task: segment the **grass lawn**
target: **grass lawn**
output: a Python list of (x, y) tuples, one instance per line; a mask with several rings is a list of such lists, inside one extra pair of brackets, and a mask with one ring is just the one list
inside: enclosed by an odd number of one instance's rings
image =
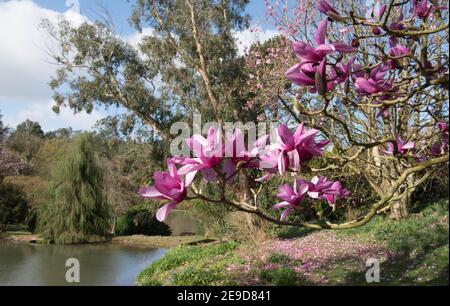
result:
[[(368, 224), (359, 228), (343, 231), (315, 231), (300, 229), (286, 228), (279, 232), (278, 237), (269, 240), (257, 246), (231, 241), (199, 246), (182, 246), (172, 249), (162, 258), (151, 265), (139, 274), (136, 281), (140, 285), (448, 285), (449, 247), (448, 200), (440, 200), (413, 214), (406, 220), (396, 221), (380, 217), (376, 217)], [(380, 282), (366, 283), (366, 269), (366, 261), (369, 257), (380, 261)]]

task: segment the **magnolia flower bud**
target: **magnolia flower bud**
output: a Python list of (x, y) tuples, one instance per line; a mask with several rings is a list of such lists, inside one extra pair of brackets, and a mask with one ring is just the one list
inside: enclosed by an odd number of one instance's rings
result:
[(315, 83), (316, 89), (319, 94), (323, 96), (326, 94), (327, 90), (326, 70), (326, 60), (322, 61), (315, 73)]
[(352, 47), (357, 48), (358, 48), (360, 44), (359, 43), (359, 39), (356, 38), (352, 40), (351, 45)]
[(381, 31), (379, 27), (373, 27), (372, 29), (372, 33), (377, 36), (381, 34)]

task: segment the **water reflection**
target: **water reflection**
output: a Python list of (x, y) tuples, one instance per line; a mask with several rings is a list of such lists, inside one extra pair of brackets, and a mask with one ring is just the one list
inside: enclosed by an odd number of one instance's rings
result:
[(203, 232), (200, 222), (188, 211), (182, 210), (172, 210), (171, 215), (170, 213), (165, 222), (169, 225), (172, 231), (172, 236), (175, 236), (191, 234), (202, 234)]

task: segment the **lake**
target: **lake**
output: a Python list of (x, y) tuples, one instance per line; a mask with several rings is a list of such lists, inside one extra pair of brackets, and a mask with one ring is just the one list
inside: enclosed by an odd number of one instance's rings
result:
[(66, 271), (70, 268), (65, 265), (68, 258), (77, 258), (80, 264), (80, 282), (76, 285), (101, 285), (124, 286), (133, 286), (135, 278), (139, 272), (146, 268), (149, 264), (163, 256), (167, 249), (149, 249), (119, 245), (109, 243), (78, 245), (50, 245), (28, 244), (18, 244), (0, 240), (0, 285), (72, 285), (76, 283), (67, 283), (65, 279)]

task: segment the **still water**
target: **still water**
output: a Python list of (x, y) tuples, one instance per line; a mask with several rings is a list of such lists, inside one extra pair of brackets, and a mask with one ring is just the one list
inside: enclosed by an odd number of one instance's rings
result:
[(109, 243), (82, 245), (48, 245), (16, 244), (0, 240), (0, 285), (73, 285), (66, 282), (65, 277), (66, 272), (69, 268), (65, 266), (67, 258), (78, 258), (80, 265), (80, 285), (99, 285), (132, 286), (138, 273), (144, 269), (151, 263), (164, 255), (167, 249), (148, 249), (117, 245)]

